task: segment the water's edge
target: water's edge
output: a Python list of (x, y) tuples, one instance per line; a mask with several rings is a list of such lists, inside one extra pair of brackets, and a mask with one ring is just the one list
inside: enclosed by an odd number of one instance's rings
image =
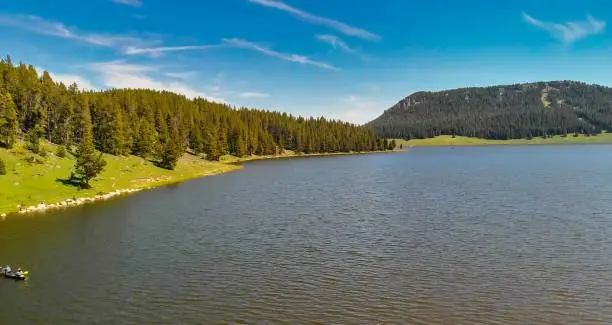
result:
[(4, 219), (8, 216), (41, 213), (54, 210), (81, 206), (87, 204), (94, 203), (142, 191), (169, 186), (185, 182), (235, 171), (242, 169), (244, 164), (250, 162), (266, 160), (289, 159), (316, 157), (340, 156), (353, 155), (357, 155), (381, 153), (403, 152), (408, 150), (395, 150), (391, 151), (346, 152), (306, 154), (294, 155), (261, 156), (245, 158), (239, 158), (235, 161), (225, 162), (220, 163), (237, 167), (229, 170), (216, 171), (212, 173), (178, 180), (172, 180), (150, 186), (121, 189), (106, 193), (102, 193), (91, 197), (67, 198), (61, 201), (48, 204), (42, 202), (37, 205), (34, 205), (25, 207), (19, 206), (12, 212), (0, 214), (0, 218)]

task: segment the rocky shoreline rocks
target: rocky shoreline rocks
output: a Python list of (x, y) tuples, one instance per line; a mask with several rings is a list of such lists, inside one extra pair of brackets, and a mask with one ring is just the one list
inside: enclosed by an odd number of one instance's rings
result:
[(47, 211), (50, 210), (70, 207), (82, 205), (99, 201), (106, 200), (119, 195), (132, 193), (142, 190), (140, 189), (122, 189), (111, 192), (97, 195), (93, 197), (85, 197), (69, 199), (59, 202), (50, 204), (46, 204), (42, 202), (37, 205), (34, 205), (25, 207), (20, 205), (18, 207), (18, 214), (24, 214)]

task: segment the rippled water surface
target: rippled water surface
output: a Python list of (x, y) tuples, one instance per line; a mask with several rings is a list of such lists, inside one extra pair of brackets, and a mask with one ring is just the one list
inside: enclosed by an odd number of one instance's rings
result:
[(247, 164), (245, 170), (140, 193), (126, 198), (47, 215), (10, 218), (0, 223), (0, 262), (29, 268), (32, 277), (26, 284), (0, 279), (0, 324), (612, 324), (612, 146), (528, 146), (522, 147), (450, 148), (415, 149), (407, 153), (267, 161)]

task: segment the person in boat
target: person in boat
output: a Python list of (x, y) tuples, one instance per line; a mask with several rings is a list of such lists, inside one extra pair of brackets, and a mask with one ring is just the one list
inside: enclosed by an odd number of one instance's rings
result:
[(23, 276), (23, 272), (20, 267), (17, 271), (16, 274), (18, 277), (22, 277)]
[(11, 271), (11, 269), (9, 265), (7, 265), (3, 268), (3, 272), (6, 273), (10, 273)]

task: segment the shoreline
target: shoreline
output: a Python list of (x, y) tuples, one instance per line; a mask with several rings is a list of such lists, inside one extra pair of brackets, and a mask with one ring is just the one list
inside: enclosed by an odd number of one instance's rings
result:
[(408, 146), (407, 145), (408, 149), (423, 148), (440, 148), (481, 147), (509, 147), (532, 146), (572, 146), (599, 145), (603, 146), (608, 145), (612, 145), (612, 142), (586, 142), (578, 143), (580, 142), (557, 143), (552, 142), (546, 143), (538, 142), (540, 143), (484, 143), (480, 144), (476, 143), (468, 143), (446, 144), (415, 144)]
[[(148, 186), (141, 186), (130, 188), (117, 189), (106, 193), (102, 192), (93, 196), (73, 197), (50, 203), (43, 201), (35, 205), (24, 206), (18, 204), (15, 210), (0, 214), (0, 220), (4, 220), (7, 216), (41, 214), (47, 212), (75, 207), (105, 201), (114, 198), (152, 189), (176, 184), (193, 180), (226, 173), (242, 169), (244, 163), (264, 160), (287, 159), (314, 157), (339, 156), (357, 155), (381, 153), (389, 153), (404, 152), (408, 149), (403, 150), (376, 151), (354, 152), (319, 153), (311, 154), (285, 154), (266, 156), (252, 156), (240, 158), (235, 157), (217, 162), (221, 165), (232, 166), (235, 168), (225, 169), (219, 169), (212, 172), (185, 178), (177, 179), (162, 179), (162, 181)], [(151, 179), (151, 183), (158, 181), (158, 179)]]
[(497, 140), (456, 136), (454, 139), (452, 136), (444, 135), (431, 138), (406, 140), (402, 139), (395, 139), (398, 145), (403, 145), (404, 148), (433, 147), (464, 147), (487, 146), (526, 146), (549, 145), (553, 146), (564, 145), (608, 145), (612, 144), (612, 133), (603, 133), (598, 135), (590, 136), (579, 135), (578, 137), (568, 135), (567, 137), (556, 136), (547, 138), (517, 139), (501, 140)]
[(288, 159), (306, 158), (315, 157), (343, 156), (358, 155), (372, 154), (381, 153), (390, 153), (405, 152), (409, 150), (406, 148), (401, 150), (399, 149), (394, 150), (378, 151), (347, 152), (318, 153), (308, 154), (282, 154), (278, 155), (258, 156), (251, 156), (240, 158), (231, 158), (222, 162), (222, 163), (233, 164), (240, 164), (249, 162), (265, 160)]

